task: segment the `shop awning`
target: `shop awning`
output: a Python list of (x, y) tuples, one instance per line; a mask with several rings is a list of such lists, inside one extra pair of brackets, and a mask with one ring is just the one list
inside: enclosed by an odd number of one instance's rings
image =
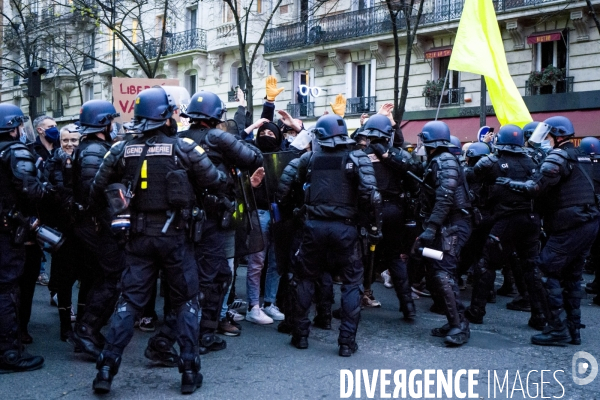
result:
[[(542, 121), (553, 116), (560, 115), (569, 118), (573, 123), (577, 137), (600, 136), (600, 109), (593, 110), (567, 111), (532, 113), (532, 118), (536, 121)], [(479, 117), (465, 117), (463, 118), (457, 118), (439, 119), (448, 125), (452, 135), (457, 136), (463, 142), (477, 141), (477, 133), (480, 127), (479, 121)], [(412, 120), (402, 122), (401, 126), (405, 142), (417, 143), (417, 137), (425, 123), (430, 120)], [(499, 122), (495, 116), (487, 116), (486, 121), (487, 125), (496, 129), (497, 132), (500, 127)]]
[(425, 59), (431, 59), (436, 58), (447, 57), (451, 55), (452, 53), (452, 47), (451, 46), (447, 47), (433, 48), (425, 52)]
[(549, 31), (543, 32), (535, 33), (527, 37), (527, 43), (530, 44), (540, 43), (560, 40), (562, 35), (560, 31)]

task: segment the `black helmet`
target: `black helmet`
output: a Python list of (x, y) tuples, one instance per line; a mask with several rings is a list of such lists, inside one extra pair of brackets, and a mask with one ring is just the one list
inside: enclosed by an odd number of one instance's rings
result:
[(450, 134), (450, 130), (447, 124), (441, 121), (430, 121), (425, 124), (420, 134), (419, 135), (423, 143), (426, 147), (455, 147), (451, 142)]
[(552, 135), (554, 137), (567, 137), (575, 134), (573, 126), (571, 122), (568, 118), (561, 116), (555, 116), (545, 120), (543, 123), (539, 123), (528, 141), (535, 147), (539, 147), (546, 138), (548, 134)]
[(91, 100), (84, 103), (81, 107), (79, 121), (80, 125), (79, 132), (83, 135), (98, 133), (106, 131), (106, 128), (110, 126), (113, 120), (120, 115), (115, 108), (110, 102), (103, 100)]
[(390, 121), (388, 117), (380, 114), (375, 114), (367, 120), (364, 126), (364, 130), (360, 133), (370, 138), (385, 138), (390, 139), (393, 134), (393, 128)]
[(0, 134), (10, 132), (21, 125), (21, 124), (29, 119), (26, 117), (20, 108), (14, 105), (10, 104), (0, 104)]
[(333, 147), (344, 144), (353, 144), (356, 142), (349, 138), (346, 124), (343, 118), (334, 114), (328, 114), (319, 118), (315, 126), (312, 130), (319, 145), (326, 147)]
[(460, 156), (462, 152), (462, 143), (461, 143), (459, 138), (453, 135), (450, 136), (450, 141), (453, 146), (454, 144), (454, 147), (450, 147), (449, 149), (450, 153), (451, 153), (457, 156)]
[(600, 140), (594, 137), (587, 137), (583, 139), (582, 139), (578, 148), (587, 154), (600, 154)]
[(220, 122), (224, 120), (224, 116), (226, 112), (226, 106), (216, 94), (202, 90), (193, 95), (185, 112), (181, 116), (195, 120), (211, 120), (216, 122)]
[[(135, 100), (134, 109), (134, 128), (143, 132), (158, 128), (166, 124), (166, 121), (172, 118), (175, 111), (179, 109), (177, 101), (173, 94), (168, 91), (165, 87), (158, 86), (143, 90), (139, 93)], [(179, 90), (182, 88), (175, 88)]]
[(467, 150), (465, 155), (470, 158), (481, 157), (490, 154), (490, 148), (484, 143), (480, 142), (476, 142), (476, 143), (471, 144)]
[(526, 124), (523, 128), (523, 132), (524, 140), (527, 142), (539, 124), (541, 122), (537, 121), (533, 121), (531, 122)]

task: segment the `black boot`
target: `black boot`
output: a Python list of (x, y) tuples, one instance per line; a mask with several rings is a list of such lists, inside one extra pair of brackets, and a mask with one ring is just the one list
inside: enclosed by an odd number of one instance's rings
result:
[(226, 341), (217, 336), (215, 333), (203, 333), (199, 341), (199, 354), (204, 355), (211, 351), (218, 351), (226, 349), (227, 345)]
[(179, 365), (179, 356), (173, 345), (172, 341), (168, 338), (160, 334), (149, 339), (147, 347), (144, 353), (145, 357), (166, 367), (175, 367)]
[(358, 350), (358, 346), (355, 341), (355, 337), (339, 337), (338, 340), (339, 350), (338, 354), (342, 357), (349, 357)]
[(470, 333), (469, 322), (464, 317), (459, 328), (453, 328), (446, 334), (444, 342), (449, 346), (460, 346), (468, 342), (470, 337)]
[(71, 322), (71, 311), (70, 307), (68, 308), (58, 308), (59, 313), (60, 327), (60, 340), (64, 342), (72, 339), (71, 337), (73, 333)]
[(482, 324), (486, 311), (486, 305), (493, 290), (496, 271), (487, 268), (485, 259), (481, 259), (477, 266), (475, 266), (475, 281), (473, 287), (472, 297), (470, 306), (465, 310), (465, 316), (469, 322), (476, 324)]
[(313, 326), (322, 329), (327, 330), (331, 330), (332, 327), (331, 324), (332, 319), (331, 314), (327, 315), (325, 315), (317, 313), (313, 320)]
[(581, 340), (580, 329), (582, 329), (586, 327), (585, 325), (579, 323), (575, 323), (570, 321), (567, 321), (567, 326), (571, 337), (571, 341), (568, 343), (575, 345), (581, 345)]
[[(470, 332), (468, 327), (468, 323), (459, 312), (458, 308), (457, 297), (458, 293), (455, 293), (455, 287), (458, 288), (450, 276), (444, 272), (438, 272), (435, 276), (435, 280), (438, 293), (444, 301), (449, 329), (445, 337), (444, 342), (451, 346), (459, 346), (468, 342), (470, 336)], [(438, 329), (435, 333), (440, 333), (445, 329), (443, 327)]]
[(572, 339), (566, 323), (561, 318), (561, 314), (564, 312), (562, 308), (550, 310), (549, 316), (551, 317), (548, 321), (548, 325), (541, 334), (533, 335), (531, 338), (532, 343), (538, 345), (549, 345), (564, 346), (569, 343)]
[(96, 334), (90, 325), (80, 322), (75, 324), (75, 328), (73, 332), (72, 339), (75, 344), (75, 347), (80, 349), (84, 352), (92, 356), (97, 359), (100, 355), (101, 352), (104, 345), (101, 335)]
[(106, 352), (102, 352), (98, 358), (96, 366), (98, 370), (97, 375), (93, 382), (93, 390), (97, 393), (101, 394), (110, 392), (113, 379), (118, 372), (121, 361), (121, 357)]
[(416, 308), (414, 302), (411, 297), (409, 297), (401, 299), (400, 311), (403, 313), (404, 319), (409, 320), (413, 320), (416, 316)]
[(284, 319), (284, 320), (279, 323), (277, 328), (278, 332), (287, 334), (291, 334), (292, 332), (292, 327), (288, 321)]
[(412, 290), (408, 276), (407, 267), (406, 263), (400, 259), (394, 260), (389, 270), (393, 286), (400, 303), (400, 312), (402, 312), (405, 319), (410, 320), (414, 319), (416, 316), (416, 310), (412, 296)]
[(20, 372), (36, 370), (40, 368), (44, 365), (44, 358), (40, 356), (34, 356), (28, 353), (16, 343), (13, 348), (0, 352), (0, 374), (15, 372)]
[(196, 356), (195, 360), (180, 360), (179, 365), (179, 371), (182, 375), (181, 386), (181, 394), (190, 394), (194, 392), (197, 388), (201, 387), (203, 380), (203, 376), (200, 372), (200, 357)]
[(502, 271), (504, 278), (503, 285), (496, 291), (497, 295), (504, 296), (511, 296), (515, 294), (514, 285), (515, 281), (514, 279), (512, 270), (508, 267), (505, 266)]
[(449, 324), (445, 324), (441, 327), (432, 329), (430, 335), (436, 337), (446, 337), (451, 329), (450, 325)]
[(293, 335), (291, 340), (291, 344), (298, 349), (307, 349), (308, 347), (308, 337), (306, 336), (301, 336)]
[(506, 308), (510, 310), (519, 311), (531, 311), (531, 305), (528, 295), (527, 297), (523, 297), (519, 295), (515, 299), (508, 303), (507, 302)]

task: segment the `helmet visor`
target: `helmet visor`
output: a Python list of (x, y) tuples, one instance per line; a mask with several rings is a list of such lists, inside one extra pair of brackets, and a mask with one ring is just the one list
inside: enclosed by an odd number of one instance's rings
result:
[(534, 148), (539, 148), (546, 138), (548, 134), (553, 127), (545, 123), (539, 123), (531, 135), (528, 141)]
[(166, 93), (169, 101), (169, 105), (173, 113), (172, 115), (175, 120), (179, 122), (179, 115), (185, 112), (190, 102), (190, 96), (189, 92), (185, 88), (177, 86), (160, 86)]
[(21, 124), (19, 128), (20, 131), (21, 141), (25, 143), (33, 143), (36, 139), (35, 132), (33, 128), (31, 120), (29, 117), (25, 116), (22, 120)]

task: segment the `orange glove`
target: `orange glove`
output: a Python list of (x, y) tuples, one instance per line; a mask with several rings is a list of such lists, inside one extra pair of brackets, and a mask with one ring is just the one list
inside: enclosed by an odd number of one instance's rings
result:
[(346, 107), (346, 99), (342, 94), (338, 94), (335, 99), (335, 103), (330, 103), (332, 109), (335, 114), (343, 118), (345, 113)]
[(266, 78), (266, 96), (268, 101), (274, 101), (277, 96), (282, 92), (284, 91), (284, 88), (277, 88), (277, 79), (273, 76), (271, 75)]

